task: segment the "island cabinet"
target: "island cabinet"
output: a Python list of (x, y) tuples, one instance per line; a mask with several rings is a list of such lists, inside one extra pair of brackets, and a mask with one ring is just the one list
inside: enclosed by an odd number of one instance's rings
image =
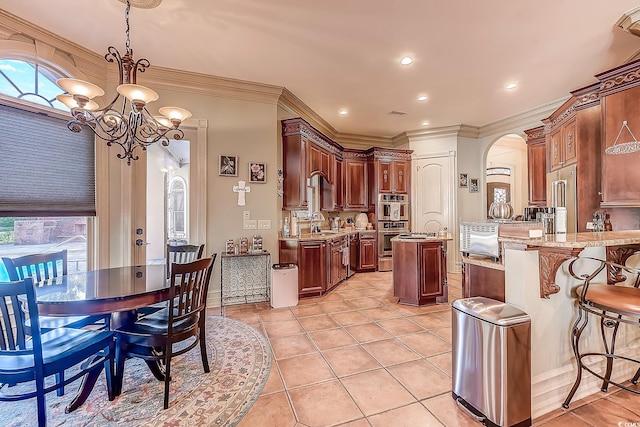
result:
[[(321, 179), (321, 186), (325, 185), (330, 187), (335, 185), (336, 173), (335, 169), (336, 158), (342, 158), (342, 147), (314, 128), (301, 118), (282, 120), (283, 164), (283, 210), (303, 210), (308, 208), (307, 191), (307, 180), (317, 174)], [(336, 206), (337, 201), (331, 201), (332, 206)]]
[(446, 266), (446, 241), (423, 239), (412, 240), (396, 237), (392, 239), (393, 255), (393, 278), (394, 296), (399, 298), (398, 303), (417, 306), (439, 302), (446, 302), (447, 297)]
[(363, 211), (369, 208), (367, 196), (368, 188), (368, 183), (367, 158), (364, 152), (356, 150), (351, 150), (345, 149), (343, 153), (344, 158), (343, 162), (344, 178), (344, 202), (343, 211)]
[[(600, 89), (600, 84), (595, 84), (571, 92), (572, 97), (568, 100), (548, 118), (543, 120), (549, 168), (547, 172), (552, 172), (566, 166), (575, 164), (576, 172), (576, 223), (578, 232), (585, 231), (587, 222), (592, 220), (593, 213), (600, 208), (600, 169), (602, 155), (601, 150), (601, 109), (599, 93)], [(555, 179), (553, 175), (548, 175), (547, 180), (547, 188), (550, 184), (549, 180)]]
[(471, 257), (463, 257), (462, 272), (462, 298), (468, 298), (478, 296), (494, 299), (503, 302), (505, 301), (505, 278), (504, 267), (501, 263), (493, 261), (491, 258), (479, 259), (474, 259)]
[[(606, 154), (605, 150), (615, 145), (636, 141), (640, 134), (640, 82), (637, 77), (640, 70), (640, 61), (635, 61), (596, 76), (601, 81), (602, 87), (600, 94), (602, 101), (603, 116), (602, 173), (602, 199), (601, 206), (607, 208), (640, 207), (640, 152), (636, 152), (616, 155), (612, 154)], [(637, 216), (634, 220), (628, 221), (628, 228), (637, 228)], [(628, 127), (624, 127), (624, 121)]]
[(363, 232), (359, 233), (359, 240), (357, 248), (358, 252), (357, 257), (357, 266), (356, 271), (361, 272), (376, 271), (377, 252), (376, 231), (371, 232)]
[(546, 151), (546, 146), (543, 125), (535, 128), (524, 131), (527, 136), (527, 155), (528, 177), (528, 206), (547, 206), (546, 183), (547, 160)]

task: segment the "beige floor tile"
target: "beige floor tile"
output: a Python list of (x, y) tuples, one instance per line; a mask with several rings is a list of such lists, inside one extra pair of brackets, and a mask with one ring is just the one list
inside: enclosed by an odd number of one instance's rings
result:
[(343, 298), (340, 294), (333, 292), (329, 293), (322, 297), (322, 301), (321, 302), (335, 301), (339, 301), (343, 300)]
[(371, 427), (371, 425), (367, 420), (366, 418), (362, 418), (357, 420), (342, 424), (341, 425), (335, 427)]
[(405, 318), (397, 318), (393, 319), (378, 321), (378, 325), (382, 327), (391, 334), (396, 336), (409, 334), (417, 332), (422, 332), (423, 328), (410, 321)]
[(372, 321), (368, 317), (362, 314), (358, 311), (343, 311), (345, 312), (333, 313), (329, 316), (337, 323), (341, 325), (346, 326), (367, 323)]
[[(639, 422), (640, 420), (640, 394), (636, 394), (619, 389), (619, 391), (614, 391), (616, 387), (611, 387), (609, 393), (606, 398), (630, 410), (639, 416)], [(633, 388), (640, 389), (640, 385), (637, 385)], [(631, 386), (630, 382), (625, 385)]]
[(249, 311), (244, 312), (242, 311), (236, 311), (234, 312), (226, 313), (226, 317), (234, 319), (247, 324), (255, 324), (260, 322), (261, 316), (257, 312)]
[[(594, 425), (573, 414), (569, 412), (552, 419), (546, 422), (541, 424), (535, 423), (532, 425), (542, 427), (590, 427), (594, 426)], [(618, 424), (610, 424), (613, 426), (618, 426)]]
[(430, 330), (430, 332), (442, 338), (451, 344), (452, 340), (452, 330), (451, 326), (446, 328), (434, 329)]
[(375, 308), (363, 309), (359, 312), (363, 314), (375, 321), (379, 320), (383, 320), (395, 318), (398, 318), (400, 315), (384, 307), (373, 307)]
[(277, 363), (274, 361), (272, 363), (270, 373), (267, 381), (260, 395), (274, 394), (272, 393), (285, 391), (285, 388), (281, 378)]
[(309, 335), (313, 341), (320, 350), (326, 350), (341, 347), (352, 345), (356, 343), (355, 339), (354, 339), (342, 329), (330, 329), (330, 330), (311, 332), (309, 332)]
[(379, 363), (385, 367), (418, 359), (421, 356), (411, 350), (398, 340), (394, 338), (393, 339), (377, 341), (369, 343), (366, 343), (362, 345)]
[(291, 400), (299, 421), (310, 426), (328, 426), (359, 419), (364, 416), (353, 400), (339, 381), (330, 381), (289, 391)]
[(388, 305), (388, 307), (398, 314), (405, 316), (413, 316), (427, 313), (425, 306), (421, 307), (407, 305), (398, 303), (393, 305)]
[(448, 376), (452, 377), (452, 356), (451, 352), (449, 352), (427, 358), (428, 361), (438, 368), (445, 372)]
[(419, 403), (414, 403), (409, 405), (387, 411), (386, 412), (368, 417), (369, 421), (373, 427), (414, 427), (418, 426), (423, 427), (441, 427), (442, 425), (424, 406)]
[(351, 346), (349, 347), (343, 347), (322, 352), (325, 358), (338, 377), (342, 377), (370, 370), (379, 369), (381, 366), (369, 353), (359, 346)]
[(293, 335), (304, 333), (304, 330), (297, 320), (286, 320), (284, 321), (265, 322), (264, 326), (269, 337), (277, 337)]
[(291, 308), (292, 313), (298, 318), (303, 317), (307, 317), (314, 316), (322, 314), (325, 314), (320, 305), (316, 303), (312, 303), (308, 304), (294, 307)]
[(436, 314), (429, 313), (429, 314), (420, 315), (411, 317), (411, 321), (418, 324), (426, 329), (434, 329), (446, 327), (450, 327), (451, 323)]
[(450, 393), (446, 393), (420, 402), (443, 424), (448, 427), (477, 427), (481, 425), (465, 412), (457, 406)]
[(300, 324), (308, 331), (316, 331), (334, 328), (339, 326), (327, 315), (318, 315), (320, 316), (307, 317), (299, 319)]
[(388, 371), (419, 400), (427, 399), (436, 395), (451, 391), (452, 383), (450, 378), (444, 374), (438, 369), (425, 360), (417, 360), (390, 367), (389, 366)]
[(415, 402), (415, 399), (407, 392), (403, 386), (399, 383), (384, 369), (378, 369), (378, 370), (366, 372), (341, 379), (342, 383), (364, 414), (368, 416), (379, 413)]
[(353, 308), (360, 309), (370, 308), (374, 307), (378, 307), (383, 304), (373, 298), (369, 297), (362, 297), (364, 298), (359, 298), (347, 300), (348, 304), (350, 304)]
[(627, 423), (640, 422), (638, 415), (610, 400), (606, 399), (599, 399), (588, 405), (581, 406), (572, 411), (573, 414), (591, 423), (596, 426), (617, 426), (621, 423)]
[(239, 427), (292, 427), (297, 423), (285, 392), (273, 394), (259, 397), (248, 412), (237, 425)]
[(342, 300), (338, 301), (331, 301), (320, 303), (320, 305), (326, 313), (332, 313), (348, 311), (354, 309), (348, 304)]
[(391, 335), (385, 331), (375, 323), (366, 323), (366, 324), (351, 326), (346, 328), (349, 333), (359, 342), (365, 342), (377, 340), (386, 339), (391, 337)]
[(294, 319), (293, 314), (289, 308), (280, 308), (278, 309), (272, 309), (261, 311), (260, 314), (261, 317), (264, 322), (269, 322), (289, 320)]
[(304, 354), (316, 352), (317, 350), (312, 341), (308, 338), (306, 334), (295, 335), (282, 337), (273, 337), (270, 341), (276, 359), (281, 359)]
[(428, 332), (419, 333), (402, 336), (398, 338), (411, 348), (426, 357), (446, 352), (451, 350), (451, 344), (446, 342), (440, 338)]
[(328, 380), (336, 378), (320, 353), (313, 353), (305, 355), (298, 356), (278, 361), (279, 367), (283, 377), (285, 386), (289, 389)]

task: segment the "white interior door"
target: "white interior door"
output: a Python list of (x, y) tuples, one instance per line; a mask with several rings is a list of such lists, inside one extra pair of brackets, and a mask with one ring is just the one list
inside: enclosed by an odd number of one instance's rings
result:
[(419, 232), (436, 232), (446, 227), (454, 239), (448, 242), (448, 271), (455, 271), (456, 256), (458, 249), (458, 243), (456, 239), (454, 214), (455, 206), (454, 166), (455, 158), (454, 153), (448, 153), (441, 155), (437, 155), (433, 157), (420, 158), (413, 160), (414, 175), (411, 180), (415, 183), (413, 197), (412, 230)]

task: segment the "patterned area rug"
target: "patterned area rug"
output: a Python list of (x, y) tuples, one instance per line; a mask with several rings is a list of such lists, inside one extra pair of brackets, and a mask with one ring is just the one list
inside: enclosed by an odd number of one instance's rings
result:
[[(172, 376), (169, 409), (163, 410), (164, 383), (156, 380), (143, 362), (132, 358), (125, 363), (123, 393), (113, 401), (109, 402), (103, 373), (86, 403), (71, 414), (64, 414), (64, 408), (75, 394), (80, 380), (65, 388), (65, 396), (59, 398), (54, 392), (47, 394), (47, 426), (235, 426), (254, 403), (264, 386), (269, 375), (271, 363), (271, 354), (267, 341), (254, 329), (235, 320), (216, 316), (209, 316), (207, 320), (207, 342), (210, 371), (209, 375), (204, 373), (198, 347), (172, 360)], [(33, 426), (37, 419), (35, 398), (13, 403), (3, 402), (0, 417), (0, 426)]]

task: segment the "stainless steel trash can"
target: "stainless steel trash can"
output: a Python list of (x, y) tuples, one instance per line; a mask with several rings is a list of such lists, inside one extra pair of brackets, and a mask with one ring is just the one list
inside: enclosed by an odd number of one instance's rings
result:
[(273, 264), (271, 272), (270, 304), (272, 308), (277, 308), (295, 306), (298, 304), (298, 269), (296, 265), (292, 263), (283, 263), (281, 264)]
[(531, 357), (530, 353), (531, 341), (531, 321), (528, 314), (511, 305), (483, 297), (454, 300), (452, 314), (453, 363), (452, 380), (452, 396), (460, 406), (480, 421), (489, 426), (531, 426)]

